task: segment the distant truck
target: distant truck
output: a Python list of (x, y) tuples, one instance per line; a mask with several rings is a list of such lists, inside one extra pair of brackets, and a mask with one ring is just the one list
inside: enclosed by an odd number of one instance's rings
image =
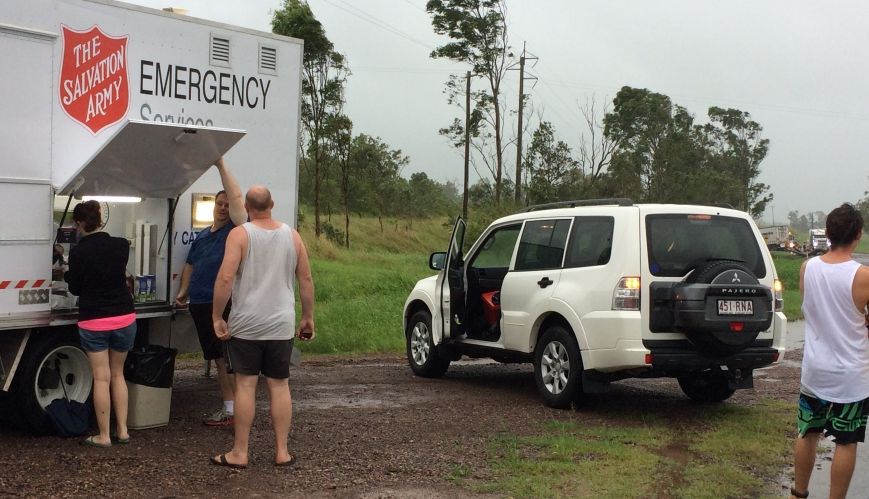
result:
[(815, 255), (825, 253), (829, 248), (829, 241), (826, 235), (825, 229), (810, 229), (809, 234), (809, 238), (807, 244), (807, 252), (811, 255)]
[(772, 251), (784, 251), (801, 255), (805, 253), (803, 247), (795, 239), (794, 235), (790, 230), (789, 226), (785, 225), (778, 225), (761, 228), (759, 229), (768, 248)]
[(759, 229), (762, 236), (767, 246), (771, 250), (792, 250), (796, 246), (793, 240), (793, 237), (787, 225), (777, 225), (775, 226), (770, 226)]
[(5, 126), (0, 138), (0, 210), (4, 215), (0, 231), (0, 420), (23, 422), (37, 431), (47, 424), (44, 408), (54, 399), (65, 397), (83, 402), (91, 397), (92, 375), (86, 354), (80, 348), (76, 326), (78, 307), (63, 281), (63, 261), (53, 265), (53, 250), (66, 255), (76, 242), (70, 219), (73, 206), (88, 195), (101, 202), (105, 231), (130, 240), (128, 275), (139, 284), (136, 299), (139, 342), (175, 346), (194, 337), (189, 314), (176, 314), (172, 306), (187, 252), (198, 231), (208, 226), (220, 178), (210, 164), (223, 154), (242, 186), (267, 184), (275, 197), (275, 217), (293, 223), (297, 215), (298, 144), (303, 41), (108, 0), (11, 0), (0, 4), (0, 61), (6, 77), (0, 79), (0, 112)]

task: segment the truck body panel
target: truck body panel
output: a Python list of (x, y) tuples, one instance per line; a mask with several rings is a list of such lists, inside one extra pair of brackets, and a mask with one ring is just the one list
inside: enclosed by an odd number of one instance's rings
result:
[[(208, 222), (194, 221), (194, 208), (222, 188), (217, 170), (209, 166), (232, 145), (223, 158), (243, 189), (263, 183), (273, 192), (275, 218), (295, 226), (297, 218), (298, 145), (303, 43), (299, 40), (109, 0), (11, 0), (0, 7), (0, 61), (9, 76), (0, 80), (4, 132), (0, 135), (0, 210), (8, 214), (0, 231), (0, 389), (16, 391), (15, 372), (34, 380), (42, 366), (25, 347), (34, 342), (46, 351), (54, 336), (67, 338), (76, 319), (75, 298), (68, 295), (58, 272), (52, 273), (52, 247), (57, 240), (68, 254), (71, 242), (71, 210), (84, 194), (141, 197), (140, 203), (101, 200), (106, 232), (130, 240), (129, 275), (154, 275), (156, 291), (136, 303), (141, 329), (166, 342), (196, 344), (189, 315), (180, 313), (176, 320), (168, 321), (190, 243)], [(190, 141), (186, 131), (205, 131), (214, 141), (186, 157), (179, 147)], [(224, 134), (247, 133), (234, 147)], [(154, 132), (153, 124), (165, 124), (172, 132)], [(36, 397), (44, 401), (52, 388)]]

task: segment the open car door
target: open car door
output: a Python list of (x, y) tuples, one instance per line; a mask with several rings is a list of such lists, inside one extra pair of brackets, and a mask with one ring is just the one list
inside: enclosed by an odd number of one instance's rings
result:
[(146, 198), (175, 198), (186, 190), (211, 167), (215, 160), (222, 156), (244, 136), (245, 131), (188, 125), (130, 120), (117, 130), (114, 136), (64, 185), (59, 190), (57, 194), (83, 196), (128, 196)]
[(439, 277), (438, 289), (440, 297), (443, 339), (459, 339), (465, 332), (465, 299), (464, 258), (462, 250), (464, 237), (466, 229), (466, 225), (462, 218), (458, 216), (447, 251), (444, 270)]

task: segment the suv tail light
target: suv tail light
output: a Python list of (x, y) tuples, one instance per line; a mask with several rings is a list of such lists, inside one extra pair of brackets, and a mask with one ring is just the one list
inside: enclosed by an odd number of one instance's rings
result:
[(783, 311), (783, 287), (782, 282), (778, 279), (774, 279), (773, 286), (774, 303), (774, 307), (775, 311)]
[(641, 286), (640, 277), (622, 277), (619, 281), (614, 291), (612, 307), (613, 310), (632, 310), (636, 311), (640, 310), (640, 298)]

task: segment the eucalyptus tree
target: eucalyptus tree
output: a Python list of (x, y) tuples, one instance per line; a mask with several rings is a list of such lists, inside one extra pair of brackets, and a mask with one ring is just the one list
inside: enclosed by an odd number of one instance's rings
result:
[(344, 101), (344, 87), (350, 72), (345, 57), (334, 49), (333, 43), (329, 40), (322, 25), (315, 17), (308, 3), (303, 0), (284, 0), (282, 8), (274, 12), (272, 19), (272, 29), (274, 33), (304, 40), (302, 76), (302, 90), (301, 119), (305, 135), (300, 139), (300, 153), (303, 159), (309, 155), (313, 179), (313, 201), (315, 213), (315, 233), (319, 237), (321, 230), (320, 222), (321, 214), (321, 189), (329, 159), (325, 146), (327, 122), (331, 117), (339, 114)]
[[(445, 58), (468, 64), (473, 75), (484, 79), (487, 86), (486, 90), (472, 92), (474, 110), (471, 115), (470, 134), (473, 140), (471, 144), (492, 175), (494, 182), (494, 202), (499, 205), (502, 196), (503, 166), (503, 157), (507, 144), (504, 138), (504, 122), (506, 107), (501, 91), (502, 83), (513, 58), (508, 41), (506, 25), (506, 5), (504, 0), (428, 0), (425, 10), (432, 15), (432, 25), (435, 33), (447, 36), (452, 40), (432, 51), (431, 58)], [(465, 87), (460, 78), (453, 76), (446, 84), (445, 92), (451, 104), (464, 104)], [(448, 127), (441, 129), (440, 133), (450, 138), (454, 145), (464, 145), (465, 128), (461, 121), (456, 120)]]
[(728, 181), (735, 187), (731, 190), (734, 206), (757, 217), (764, 212), (768, 203), (774, 198), (769, 191), (769, 186), (757, 180), (761, 172), (760, 164), (767, 155), (769, 148), (769, 140), (762, 137), (763, 127), (751, 119), (750, 113), (734, 109), (725, 109), (717, 107), (710, 107), (708, 113), (710, 122), (703, 129), (711, 139), (720, 172), (726, 175)]

